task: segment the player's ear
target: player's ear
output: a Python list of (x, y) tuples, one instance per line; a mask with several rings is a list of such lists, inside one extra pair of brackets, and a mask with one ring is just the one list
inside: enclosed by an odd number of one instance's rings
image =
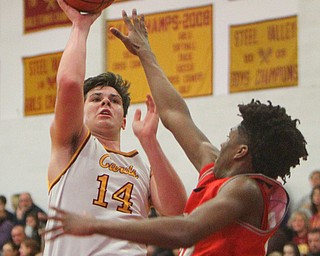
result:
[(122, 123), (121, 127), (124, 131), (126, 127), (126, 117), (124, 117)]
[(239, 159), (246, 156), (247, 155), (249, 150), (248, 145), (244, 144), (240, 144), (236, 153), (234, 156), (234, 159)]

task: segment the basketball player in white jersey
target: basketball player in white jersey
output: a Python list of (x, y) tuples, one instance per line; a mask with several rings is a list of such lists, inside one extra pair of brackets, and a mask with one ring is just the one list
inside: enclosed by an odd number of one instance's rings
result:
[[(149, 96), (147, 102), (148, 111), (144, 120), (141, 120), (141, 111), (136, 111), (133, 127), (135, 133), (145, 151), (152, 169), (142, 161), (137, 151), (122, 152), (120, 148), (120, 137), (121, 129), (125, 129), (127, 109), (130, 102), (128, 91), (129, 84), (118, 75), (108, 72), (86, 80), (85, 84), (86, 43), (90, 28), (100, 14), (81, 14), (69, 6), (62, 0), (57, 0), (60, 6), (72, 22), (72, 31), (67, 45), (62, 56), (57, 75), (57, 95), (54, 118), (50, 130), (52, 144), (50, 161), (48, 171), (49, 193), (49, 205), (79, 212), (85, 212), (99, 219), (108, 220), (112, 219), (123, 220), (133, 219), (138, 220), (147, 218), (151, 203), (161, 215), (182, 215), (186, 200), (186, 194), (183, 184), (163, 153), (156, 138), (156, 134), (159, 118), (152, 100)], [(133, 243), (123, 240), (114, 239), (104, 236), (95, 235), (88, 237), (77, 237), (65, 236), (52, 241), (47, 237), (44, 253), (45, 256), (75, 255), (80, 256), (97, 255), (146, 255), (146, 245)], [(47, 229), (53, 229), (56, 224), (54, 220), (48, 220)]]

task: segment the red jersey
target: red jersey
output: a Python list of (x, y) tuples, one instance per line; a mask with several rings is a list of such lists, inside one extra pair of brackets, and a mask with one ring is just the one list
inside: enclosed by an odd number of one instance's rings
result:
[[(289, 199), (288, 194), (279, 182), (260, 174), (247, 174), (245, 175), (255, 180), (259, 186), (263, 195), (264, 205), (264, 214), (260, 229), (246, 223), (237, 221), (220, 230), (189, 248), (180, 249), (180, 256), (187, 256), (191, 255), (195, 256), (216, 256), (226, 255), (231, 256), (260, 256), (265, 255), (265, 244), (278, 228), (286, 213)], [(201, 170), (198, 185), (189, 198), (185, 209), (185, 213), (189, 214), (196, 208), (207, 201), (212, 199), (218, 194), (220, 189), (227, 183), (240, 176), (229, 177), (220, 179), (216, 179), (212, 170), (213, 164), (205, 167)]]

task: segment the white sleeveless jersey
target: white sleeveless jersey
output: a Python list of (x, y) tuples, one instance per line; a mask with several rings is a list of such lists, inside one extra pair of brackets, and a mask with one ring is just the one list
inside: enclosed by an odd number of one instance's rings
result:
[[(149, 200), (150, 169), (142, 160), (137, 151), (132, 151), (128, 153), (111, 151), (107, 149), (92, 135), (88, 135), (85, 141), (75, 154), (66, 168), (56, 180), (49, 186), (49, 206), (53, 206), (57, 207), (81, 214), (86, 213), (95, 216), (99, 219), (113, 219), (117, 220), (140, 219), (147, 218), (149, 211)], [(126, 241), (110, 238), (106, 236), (96, 235), (85, 237), (78, 237), (66, 235), (60, 237), (52, 241), (48, 241), (49, 238), (47, 234), (43, 256), (102, 256), (123, 255), (138, 256), (146, 255), (146, 245), (137, 244)], [(48, 230), (56, 226), (55, 221), (49, 220), (46, 227)]]

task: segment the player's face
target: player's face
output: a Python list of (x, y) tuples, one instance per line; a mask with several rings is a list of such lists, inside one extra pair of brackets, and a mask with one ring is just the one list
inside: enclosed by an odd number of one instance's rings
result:
[(223, 170), (221, 169), (227, 170), (230, 168), (233, 163), (235, 154), (238, 152), (239, 148), (243, 141), (237, 127), (231, 129), (228, 136), (227, 135), (227, 140), (221, 144), (221, 148), (220, 153), (216, 161), (215, 166), (216, 169)]
[(122, 102), (122, 99), (118, 92), (112, 87), (108, 86), (102, 87), (97, 87), (89, 91), (86, 98), (84, 106), (84, 121), (88, 128), (92, 131), (96, 131), (101, 129), (108, 128), (108, 131), (115, 131), (119, 132), (121, 128), (125, 129), (126, 119), (123, 117), (124, 113)]

